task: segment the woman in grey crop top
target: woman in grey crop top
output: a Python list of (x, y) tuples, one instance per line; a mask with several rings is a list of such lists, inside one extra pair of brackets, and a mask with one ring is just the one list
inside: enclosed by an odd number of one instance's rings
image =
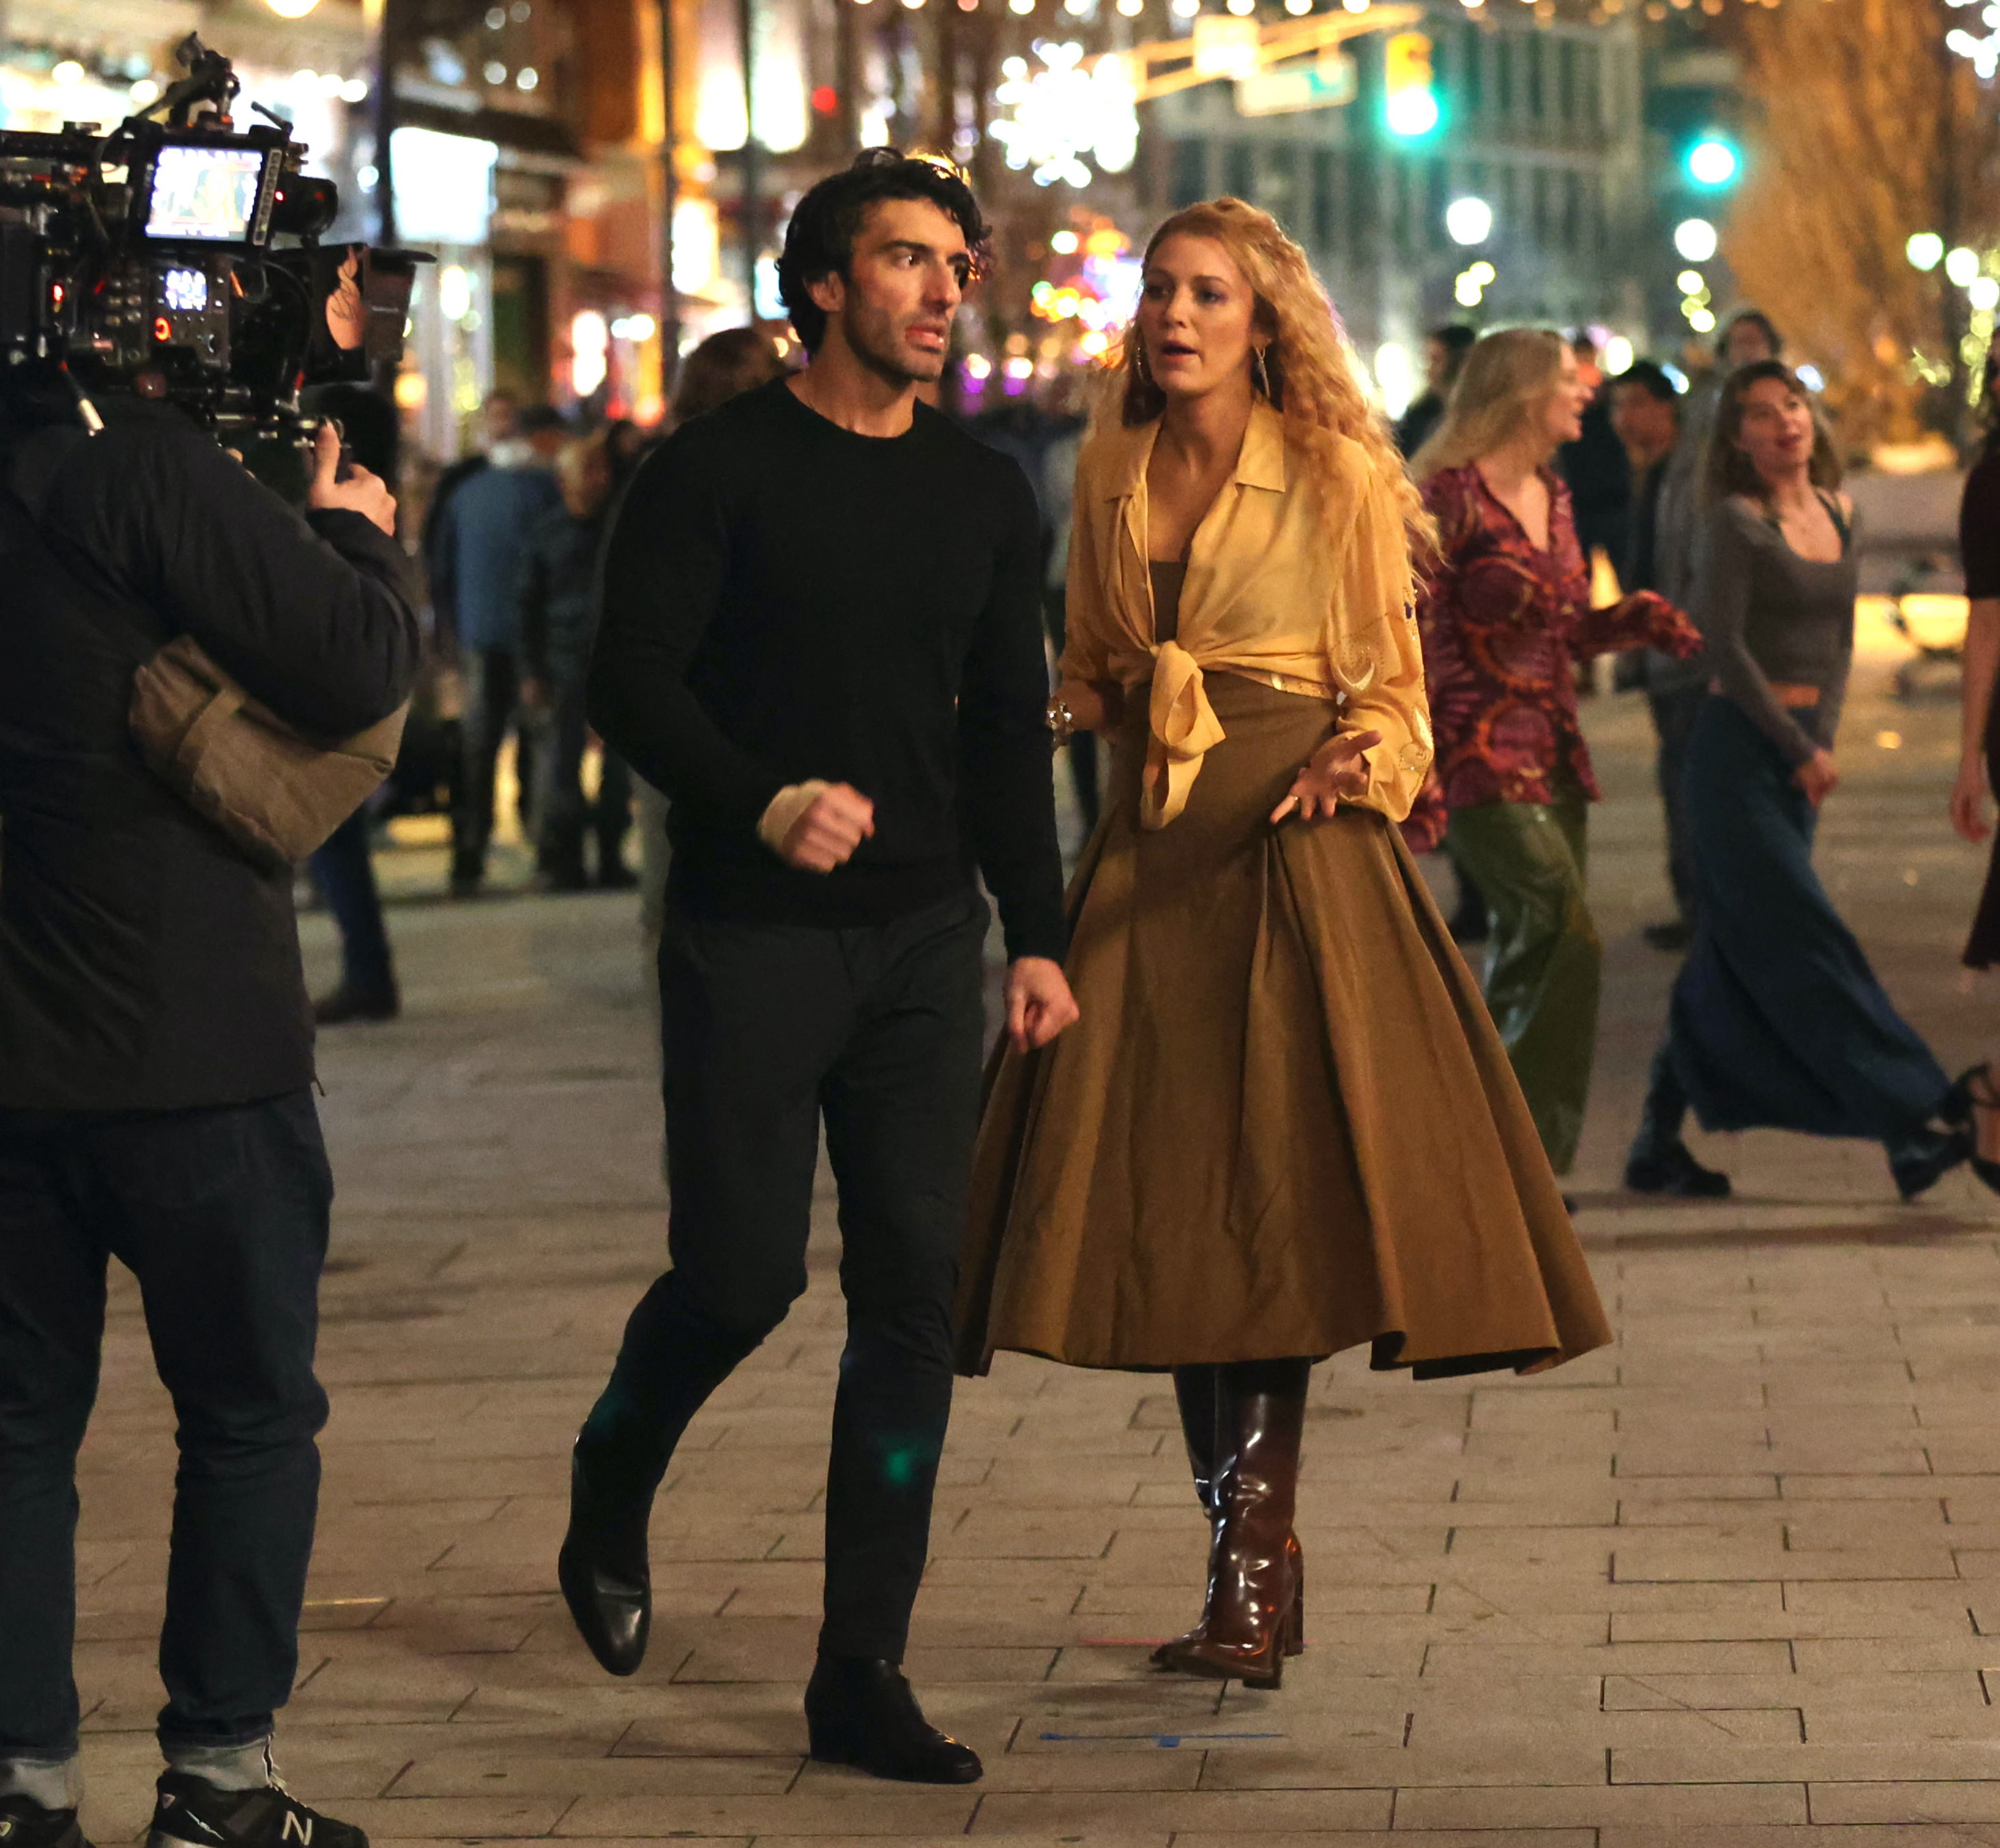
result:
[(1698, 1163), (1682, 1138), (1688, 1106), (1709, 1131), (1766, 1127), (1881, 1141), (1902, 1197), (1920, 1194), (1970, 1153), (1969, 1087), (1949, 1081), (1926, 1046), (1897, 1012), (1818, 881), (1811, 857), (1817, 809), (1839, 781), (1832, 750), (1851, 662), (1857, 577), (1851, 509), (1838, 492), (1839, 463), (1803, 386), (1775, 360), (1741, 368), (1724, 385), (1707, 466), (1712, 499), (1690, 612), (1705, 636), (1712, 691), (1694, 724), (1682, 791), (1699, 896), (1694, 940), (1677, 981), (1626, 1181), (1637, 1191), (1716, 1197), (1729, 1192), (1728, 1178)]
[[(1824, 518), (1819, 537), (1837, 544), (1836, 555), (1825, 558), (1803, 556), (1773, 509), (1759, 501), (1732, 495), (1709, 512), (1690, 611), (1707, 641), (1707, 658), (1719, 687), (1796, 767), (1832, 749), (1852, 659), (1858, 576), (1853, 517), (1840, 496), (1817, 488), (1813, 492)], [(1817, 703), (1780, 703), (1773, 686), (1817, 690)]]

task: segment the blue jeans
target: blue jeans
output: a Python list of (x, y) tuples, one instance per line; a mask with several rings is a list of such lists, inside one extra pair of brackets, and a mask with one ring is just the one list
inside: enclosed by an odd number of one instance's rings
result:
[(386, 992), (394, 985), (391, 954), (370, 853), (371, 808), (365, 804), (346, 820), (311, 856), (311, 869), (325, 894), (339, 931), (342, 954), (342, 987), (370, 995)]
[(156, 1365), (175, 1407), (179, 1452), (160, 1666), (168, 1700), (158, 1724), (165, 1748), (247, 1743), (267, 1736), (297, 1672), (297, 1630), (313, 1537), (326, 1398), (313, 1373), (318, 1284), (327, 1239), (332, 1184), (311, 1092), (302, 1091), (246, 1105), (157, 1113), (0, 1112), (0, 1757), (63, 1759), (76, 1751), (80, 1704), (74, 1681), (75, 1461), (97, 1389), (109, 1258), (116, 1255), (137, 1277)]

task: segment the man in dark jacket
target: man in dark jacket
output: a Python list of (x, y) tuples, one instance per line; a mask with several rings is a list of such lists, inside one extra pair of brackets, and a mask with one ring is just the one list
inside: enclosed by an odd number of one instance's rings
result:
[[(461, 722), (462, 764), (453, 822), (452, 890), (455, 896), (473, 896), (481, 889), (494, 822), (495, 769), (498, 754), (510, 728), (518, 729), (521, 672), (516, 591), (528, 533), (537, 519), (559, 501), (550, 465), (566, 435), (561, 415), (544, 405), (521, 413), (519, 435), (494, 446), (487, 465), (457, 486), (436, 522), (432, 589), (439, 620), (455, 637), (466, 692)], [(516, 759), (523, 824), (531, 821), (533, 772), (523, 752)]]
[(171, 408), (105, 403), (110, 427), (101, 436), (24, 419), (0, 427), (0, 566), (9, 589), (0, 632), (0, 1838), (11, 1848), (78, 1848), (79, 1698), (74, 1681), (75, 1464), (97, 1383), (109, 1256), (137, 1277), (156, 1364), (176, 1408), (179, 1459), (160, 1669), (168, 1698), (158, 1723), (164, 1757), (151, 1848), (358, 1848), (361, 1832), (313, 1813), (276, 1783), (269, 1753), (275, 1711), (290, 1694), (314, 1523), (326, 1400), (311, 1366), (332, 1183), (313, 1099), (312, 1028), (292, 907), (292, 870), (256, 864), (145, 768), (127, 725), (134, 670), (172, 637), (189, 634), (256, 699), (307, 735), (345, 737), (390, 714), (408, 693), (420, 645), (386, 488), (364, 471), (343, 474), (337, 437), (323, 432), (303, 519)]
[(622, 760), (608, 749), (603, 752), (595, 803), (586, 804), (580, 777), (589, 735), (585, 685), (597, 618), (594, 584), (605, 519), (613, 493), (615, 473), (605, 431), (568, 443), (557, 460), (561, 505), (544, 513), (530, 533), (518, 594), (518, 620), (524, 672), (523, 704), (537, 717), (535, 759), (541, 781), (534, 803), (538, 881), (545, 890), (575, 891), (587, 887), (583, 849), (587, 818), (597, 839), (598, 884), (606, 889), (628, 889), (637, 882), (623, 860), (623, 846), (630, 824), (631, 777)]

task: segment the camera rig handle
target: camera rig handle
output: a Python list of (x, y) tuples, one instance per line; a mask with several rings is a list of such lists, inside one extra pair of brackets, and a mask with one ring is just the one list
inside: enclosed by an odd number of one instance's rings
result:
[(176, 58), (189, 73), (170, 85), (146, 113), (164, 111), (167, 122), (174, 127), (192, 127), (200, 105), (210, 105), (214, 117), (213, 126), (227, 130), (234, 127), (231, 109), (241, 87), (228, 57), (205, 46), (197, 33), (190, 33), (176, 49)]

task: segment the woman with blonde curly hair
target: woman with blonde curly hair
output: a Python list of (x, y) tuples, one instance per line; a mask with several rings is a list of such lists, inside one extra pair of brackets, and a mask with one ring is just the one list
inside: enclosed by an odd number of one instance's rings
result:
[(1431, 740), (1411, 603), (1411, 548), (1427, 526), (1395, 453), (1352, 379), (1333, 312), (1299, 250), (1265, 213), (1224, 198), (1170, 217), (1147, 249), (1141, 306), (1079, 465), (1068, 583), (1069, 633), (1052, 724), (1089, 725), (1114, 738), (1113, 787), (1072, 888), (1070, 974), (1083, 1019), (1057, 1045), (997, 1065), (975, 1165), (973, 1221), (961, 1287), (961, 1365), (981, 1373), (1000, 1348), (1095, 1367), (1172, 1370), (1197, 1492), (1212, 1525), (1207, 1606), (1197, 1627), (1155, 1652), (1161, 1667), (1273, 1686), (1303, 1641), (1302, 1554), (1293, 1522), (1301, 1431), (1312, 1360), (1368, 1342), (1376, 1364), (1429, 1375), (1550, 1365), (1605, 1343), (1609, 1333), (1530, 1118), (1480, 997), (1396, 830), (1430, 767)]
[(1427, 576), (1418, 613), (1438, 749), (1434, 778), (1407, 832), (1420, 849), (1448, 839), (1452, 857), (1484, 894), (1491, 919), (1484, 992), (1553, 1166), (1566, 1174), (1575, 1158), (1590, 1086), (1601, 977), (1601, 950), (1585, 898), (1587, 806), (1599, 794), (1578, 719), (1573, 662), (1602, 652), (1648, 644), (1682, 657), (1699, 651), (1700, 637), (1686, 618), (1657, 594), (1644, 591), (1596, 611), (1566, 488), (1550, 465), (1560, 445), (1575, 439), (1588, 396), (1571, 345), (1551, 330), (1520, 327), (1485, 335), (1466, 358), (1442, 423), (1411, 464), (1438, 533), (1438, 556)]

